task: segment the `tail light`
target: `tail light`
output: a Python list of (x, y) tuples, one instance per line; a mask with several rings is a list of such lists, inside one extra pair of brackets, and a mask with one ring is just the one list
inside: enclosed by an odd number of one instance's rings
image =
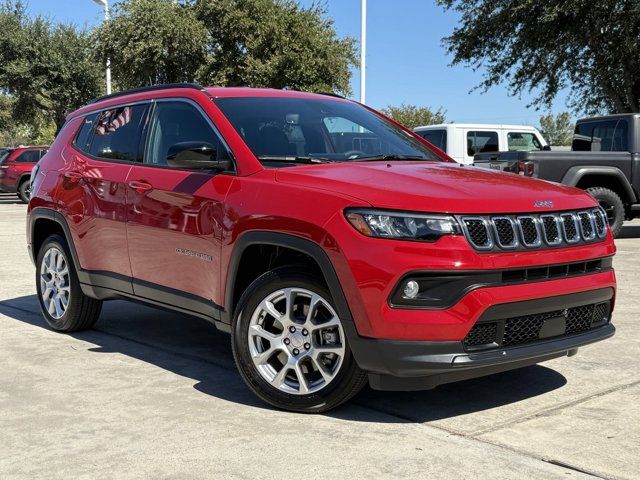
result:
[(534, 172), (534, 166), (533, 162), (529, 161), (530, 162), (518, 162), (518, 174), (530, 177), (533, 176)]

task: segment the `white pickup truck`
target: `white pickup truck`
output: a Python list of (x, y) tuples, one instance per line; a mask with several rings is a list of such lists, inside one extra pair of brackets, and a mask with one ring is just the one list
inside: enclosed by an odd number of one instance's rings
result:
[(526, 151), (549, 150), (550, 148), (544, 138), (536, 128), (524, 125), (474, 124), (452, 123), (417, 127), (414, 131), (442, 150), (459, 163), (472, 164), (476, 153), (483, 153), (511, 151)]

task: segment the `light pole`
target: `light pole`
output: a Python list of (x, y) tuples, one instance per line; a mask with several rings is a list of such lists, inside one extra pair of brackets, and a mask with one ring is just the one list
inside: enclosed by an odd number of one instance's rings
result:
[[(110, 60), (111, 59), (107, 58), (106, 63), (106, 92), (108, 95), (111, 94), (111, 77)], [(92, 0), (96, 3), (104, 7), (104, 20), (107, 21), (109, 20), (109, 7), (108, 0)]]
[(367, 0), (361, 0), (361, 43), (360, 88), (360, 102), (365, 105), (366, 102), (366, 44)]

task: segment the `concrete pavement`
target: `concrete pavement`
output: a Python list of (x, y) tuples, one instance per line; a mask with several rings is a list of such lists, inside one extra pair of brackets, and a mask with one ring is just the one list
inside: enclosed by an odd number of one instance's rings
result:
[(227, 337), (205, 321), (119, 301), (107, 303), (95, 330), (67, 336), (50, 331), (39, 314), (34, 291), (34, 271), (25, 248), (24, 207), (11, 196), (0, 195), (0, 382), (0, 478), (391, 478), (640, 478), (640, 371), (635, 361), (640, 355), (639, 337), (640, 265), (640, 221), (625, 226), (615, 264), (620, 285), (614, 320), (619, 332), (613, 339), (581, 349), (580, 354), (525, 369), (440, 387), (434, 391), (411, 393), (375, 392), (367, 389), (345, 406), (327, 415), (314, 416), (285, 413), (271, 409), (250, 393), (235, 371)]

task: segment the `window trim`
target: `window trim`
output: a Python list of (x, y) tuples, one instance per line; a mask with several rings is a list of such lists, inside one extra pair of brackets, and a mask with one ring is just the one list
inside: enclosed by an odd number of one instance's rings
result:
[[(156, 168), (171, 171), (183, 171), (207, 174), (212, 176), (220, 174), (233, 175), (237, 175), (237, 162), (236, 158), (228, 144), (213, 122), (199, 104), (193, 100), (185, 97), (169, 97), (165, 98), (151, 99), (152, 104), (148, 110), (146, 120), (140, 136), (140, 141), (143, 147), (142, 152), (142, 161), (132, 162), (136, 165), (151, 168)], [(169, 103), (181, 102), (189, 104), (196, 109), (209, 125), (215, 135), (226, 150), (233, 165), (233, 169), (228, 171), (214, 172), (208, 171), (177, 168), (171, 168), (166, 165), (156, 165), (145, 163), (144, 159), (146, 155), (147, 147), (149, 125), (156, 107), (157, 103)]]

